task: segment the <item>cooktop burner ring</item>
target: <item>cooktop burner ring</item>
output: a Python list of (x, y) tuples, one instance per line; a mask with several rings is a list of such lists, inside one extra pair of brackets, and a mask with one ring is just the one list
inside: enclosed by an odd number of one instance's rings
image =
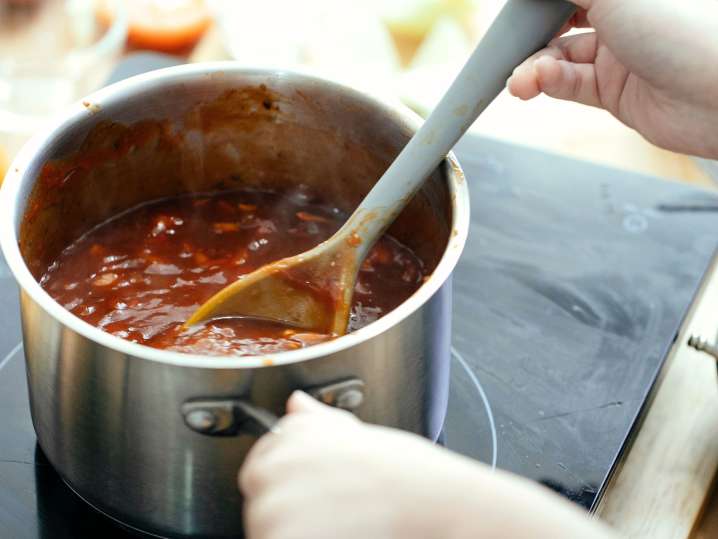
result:
[[(487, 395), (478, 377), (457, 347), (451, 346), (451, 354), (453, 363), (451, 371), (451, 382), (447, 415), (441, 435), (442, 445), (454, 451), (479, 460), (489, 465), (492, 469), (496, 468), (498, 456), (498, 438), (495, 418)], [(475, 422), (467, 427), (466, 409), (471, 409), (470, 419)], [(475, 410), (477, 401), (481, 403), (480, 408)], [(481, 438), (481, 432), (485, 432), (487, 436)]]
[(12, 349), (0, 362), (0, 371), (23, 347), (23, 340), (16, 344)]

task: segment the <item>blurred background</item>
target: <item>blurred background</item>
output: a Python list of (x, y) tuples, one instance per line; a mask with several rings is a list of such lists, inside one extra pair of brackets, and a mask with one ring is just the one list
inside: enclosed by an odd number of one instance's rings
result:
[[(265, 66), (299, 69), (325, 75), (363, 89), (401, 100), (421, 114), (427, 114), (441, 96), (504, 1), (497, 0), (265, 0), (261, 2), (246, 0), (0, 0), (0, 178), (16, 150), (54, 113), (101, 86), (120, 60), (143, 51), (156, 51), (190, 62), (232, 59), (248, 66)], [(712, 175), (718, 179), (718, 168), (714, 163), (696, 160), (659, 150), (603, 112), (542, 97), (526, 104), (503, 94), (471, 128), (482, 134), (624, 168), (713, 187)]]

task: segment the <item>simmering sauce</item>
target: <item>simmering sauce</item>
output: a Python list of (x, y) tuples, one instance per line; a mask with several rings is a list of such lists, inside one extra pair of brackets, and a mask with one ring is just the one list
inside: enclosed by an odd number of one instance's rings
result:
[[(308, 333), (270, 322), (236, 318), (215, 320), (186, 330), (182, 325), (200, 305), (225, 286), (239, 277), (270, 262), (308, 250), (333, 234), (347, 217), (336, 208), (315, 201), (300, 190), (289, 195), (247, 190), (213, 195), (195, 195), (163, 200), (132, 209), (98, 226), (67, 247), (42, 276), (40, 283), (54, 299), (75, 315), (107, 332), (125, 339), (157, 348), (212, 355), (258, 355), (300, 348), (330, 339), (330, 335)], [(373, 248), (362, 266), (355, 290), (349, 326), (349, 332), (365, 326), (395, 308), (417, 290), (425, 276), (424, 264), (411, 250), (386, 234)]]

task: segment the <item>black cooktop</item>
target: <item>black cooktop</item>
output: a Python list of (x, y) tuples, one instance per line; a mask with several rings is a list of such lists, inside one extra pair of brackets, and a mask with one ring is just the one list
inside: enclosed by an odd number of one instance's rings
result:
[[(611, 475), (635, 433), (660, 374), (668, 352), (718, 244), (718, 195), (678, 185), (482, 138), (467, 137), (456, 147), (471, 187), (472, 221), (469, 243), (455, 274), (452, 392), (442, 441), (450, 448), (546, 484), (588, 509), (595, 508)], [(29, 413), (17, 304), (17, 292), (4, 264), (0, 261), (0, 472), (0, 537), (18, 539), (60, 539), (88, 537), (129, 537), (125, 531), (84, 504), (62, 482), (36, 446)]]

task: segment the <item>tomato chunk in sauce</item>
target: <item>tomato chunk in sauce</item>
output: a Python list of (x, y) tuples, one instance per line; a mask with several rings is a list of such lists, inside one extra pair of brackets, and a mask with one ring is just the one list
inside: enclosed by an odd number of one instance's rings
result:
[[(211, 355), (258, 355), (300, 348), (331, 339), (330, 335), (308, 333), (277, 324), (250, 319), (230, 318), (212, 321), (186, 330), (181, 326), (200, 304), (240, 276), (275, 260), (305, 251), (327, 238), (337, 230), (346, 217), (337, 208), (316, 202), (300, 192), (287, 195), (256, 191), (241, 191), (214, 195), (195, 195), (163, 200), (132, 209), (98, 226), (66, 248), (41, 277), (41, 284), (54, 299), (75, 315), (109, 333), (134, 342), (162, 349)], [(361, 269), (355, 291), (349, 327), (350, 331), (363, 327), (395, 308), (417, 290), (425, 276), (424, 264), (411, 250), (386, 234), (373, 248)]]

